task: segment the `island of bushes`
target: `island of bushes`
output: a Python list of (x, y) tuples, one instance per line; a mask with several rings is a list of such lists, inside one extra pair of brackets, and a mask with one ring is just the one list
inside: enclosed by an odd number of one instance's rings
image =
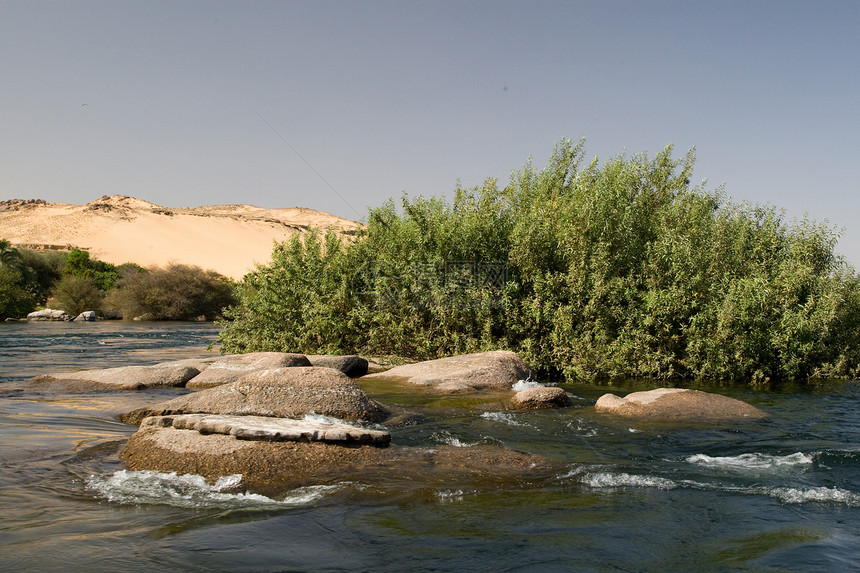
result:
[(860, 370), (860, 286), (856, 272), (834, 251), (839, 232), (806, 219), (790, 222), (774, 207), (731, 203), (722, 192), (691, 185), (694, 153), (674, 160), (671, 147), (656, 155), (617, 156), (603, 163), (584, 160), (583, 142), (561, 141), (557, 146), (546, 167), (538, 171), (530, 162), (502, 188), (494, 178), (472, 189), (456, 188), (453, 200), (404, 196), (398, 207), (393, 200), (370, 210), (366, 226), (347, 240), (335, 233), (312, 232), (275, 246), (270, 263), (259, 266), (236, 284), (212, 272), (180, 265), (159, 269), (107, 265), (89, 258), (85, 252), (35, 254), (3, 244), (0, 271), (0, 316), (18, 316), (53, 296), (70, 315), (88, 305), (117, 310), (127, 317), (190, 319), (223, 315), (219, 342), (226, 353), (281, 352), (403, 356), (423, 360), (493, 350), (515, 350), (542, 378), (592, 380), (637, 377), (678, 380), (740, 381), (759, 386), (781, 381), (857, 377)]

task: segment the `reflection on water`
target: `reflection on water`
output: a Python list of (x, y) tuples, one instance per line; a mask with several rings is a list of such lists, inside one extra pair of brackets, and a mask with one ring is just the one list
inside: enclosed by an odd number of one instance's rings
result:
[[(134, 428), (118, 422), (117, 414), (185, 392), (177, 389), (69, 394), (15, 389), (31, 376), (74, 368), (145, 364), (205, 354), (216, 332), (212, 324), (52, 323), (0, 325), (0, 568), (4, 571), (90, 571), (429, 570), (830, 571), (855, 569), (860, 560), (860, 426), (856, 413), (857, 385), (845, 382), (800, 392), (754, 392), (739, 388), (718, 389), (772, 413), (771, 419), (724, 427), (633, 424), (595, 414), (592, 403), (608, 388), (589, 385), (564, 386), (577, 397), (573, 408), (558, 411), (512, 412), (500, 408), (500, 397), (422, 399), (402, 388), (366, 386), (378, 399), (411, 413), (407, 423), (390, 428), (395, 442), (402, 445), (471, 447), (492, 443), (547, 456), (560, 470), (507, 484), (418, 484), (391, 476), (303, 488), (274, 499), (243, 491), (240, 476), (226, 476), (213, 485), (196, 476), (127, 471), (116, 455)], [(640, 388), (633, 383), (610, 389), (620, 394)]]

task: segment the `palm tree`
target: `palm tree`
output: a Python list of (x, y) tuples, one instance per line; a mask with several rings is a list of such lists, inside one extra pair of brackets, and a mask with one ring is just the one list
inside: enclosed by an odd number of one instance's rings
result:
[(24, 263), (23, 258), (19, 251), (6, 239), (0, 239), (0, 264), (11, 268), (19, 272), (23, 271)]

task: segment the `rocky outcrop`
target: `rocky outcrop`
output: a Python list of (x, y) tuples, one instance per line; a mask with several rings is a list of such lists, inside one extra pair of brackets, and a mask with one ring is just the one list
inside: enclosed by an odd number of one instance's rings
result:
[(717, 394), (687, 389), (661, 388), (654, 390), (630, 393), (624, 398), (611, 394), (602, 395), (595, 404), (595, 411), (641, 420), (666, 422), (685, 421), (714, 421), (748, 419), (758, 419), (766, 417), (767, 413), (742, 401)]
[(470, 482), (491, 488), (496, 484), (523, 479), (533, 480), (554, 475), (558, 468), (552, 467), (542, 456), (518, 452), (501, 446), (487, 445), (469, 447), (437, 446), (430, 448), (395, 446), (384, 448), (365, 445), (347, 447), (326, 442), (264, 441), (240, 439), (233, 435), (217, 434), (202, 434), (197, 431), (160, 426), (155, 423), (140, 428), (128, 441), (120, 454), (129, 469), (199, 474), (213, 481), (222, 476), (242, 473), (242, 489), (272, 495), (302, 486), (332, 484), (346, 480), (357, 483), (378, 483), (382, 477), (390, 488), (401, 482), (411, 490), (422, 485), (447, 487), (454, 483), (459, 487)]
[(540, 409), (565, 408), (572, 405), (572, 400), (570, 395), (562, 389), (557, 387), (548, 387), (543, 386), (529, 388), (516, 392), (511, 401), (511, 408), (525, 410)]
[(89, 322), (96, 321), (96, 311), (83, 311), (73, 319), (73, 321), (84, 322)]
[(311, 362), (302, 354), (270, 352), (261, 352), (226, 356), (211, 362), (207, 368), (186, 385), (191, 389), (201, 389), (210, 388), (235, 381), (251, 372), (259, 370), (301, 366), (311, 366)]
[[(379, 422), (390, 416), (388, 410), (366, 394), (349, 378), (341, 372), (328, 368), (306, 367), (289, 367), (254, 371), (234, 382), (179, 397), (172, 400), (130, 412), (120, 417), (125, 423), (138, 424), (147, 416), (195, 413), (253, 415), (292, 418), (299, 418), (312, 413), (348, 420)], [(206, 372), (212, 369), (211, 364)]]
[(129, 366), (96, 370), (88, 370), (39, 376), (31, 380), (36, 383), (50, 383), (64, 385), (70, 390), (110, 389), (127, 390), (138, 390), (159, 387), (182, 387), (191, 379), (201, 373), (197, 368), (180, 362), (172, 362), (146, 366)]
[(306, 355), (312, 366), (333, 368), (342, 372), (351, 378), (361, 377), (368, 373), (368, 360), (359, 356), (353, 355), (338, 356), (336, 355)]
[(383, 372), (365, 376), (362, 380), (388, 380), (404, 382), (425, 387), (437, 392), (460, 392), (492, 389), (497, 390), (510, 390), (513, 384), (519, 380), (529, 378), (530, 370), (523, 360), (515, 353), (508, 351), (492, 351), (488, 352), (463, 355), (399, 366)]
[(67, 320), (71, 318), (63, 310), (47, 309), (32, 312), (27, 315), (28, 320), (38, 321), (61, 320)]
[(177, 429), (194, 430), (202, 434), (220, 434), (233, 436), (241, 440), (273, 441), (320, 442), (346, 444), (367, 444), (386, 447), (392, 438), (387, 431), (364, 428), (331, 420), (318, 420), (278, 418), (258, 416), (233, 416), (202, 414), (186, 414), (175, 416), (155, 416), (144, 419), (140, 428), (161, 427), (172, 427)]

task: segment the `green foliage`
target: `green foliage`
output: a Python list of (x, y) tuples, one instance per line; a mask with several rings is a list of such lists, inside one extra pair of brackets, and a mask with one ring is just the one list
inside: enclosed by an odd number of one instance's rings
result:
[(89, 252), (78, 249), (74, 249), (68, 254), (63, 271), (63, 275), (71, 275), (92, 278), (96, 285), (103, 291), (108, 291), (116, 286), (116, 282), (119, 278), (116, 266), (106, 262), (91, 258)]
[(0, 264), (0, 321), (9, 318), (19, 318), (25, 316), (35, 309), (35, 302), (33, 298), (23, 286), (24, 282), (20, 273), (13, 268), (4, 264)]
[(63, 276), (55, 286), (49, 304), (50, 308), (61, 309), (69, 315), (74, 316), (86, 311), (101, 311), (102, 294), (94, 279), (89, 277), (70, 274)]
[(8, 318), (18, 318), (24, 316), (35, 309), (35, 300), (28, 288), (28, 268), (20, 251), (12, 246), (8, 240), (0, 239), (0, 320)]
[(539, 171), (529, 164), (512, 175), (510, 186), (500, 190), (493, 178), (471, 190), (457, 188), (454, 201), (404, 197), (399, 210), (391, 200), (370, 212), (367, 227), (350, 243), (316, 233), (276, 246), (271, 263), (246, 276), (239, 288), (239, 303), (228, 310), (221, 336), (225, 351), (282, 350), (309, 352), (356, 352), (429, 358), (494, 348), (514, 349), (539, 370), (585, 380), (637, 376), (747, 381), (755, 385), (780, 380), (859, 375), (860, 290), (855, 273), (833, 252), (838, 236), (832, 229), (805, 220), (787, 225), (775, 208), (729, 203), (721, 193), (690, 186), (695, 154), (673, 160), (671, 146), (651, 159), (644, 154), (583, 164), (583, 143), (559, 142), (546, 168)]
[(235, 302), (230, 279), (212, 270), (205, 271), (195, 266), (175, 264), (163, 268), (155, 267), (144, 269), (138, 265), (126, 264), (119, 268), (120, 277), (116, 289), (110, 292), (105, 302), (105, 307), (118, 311), (126, 318), (143, 316), (151, 320), (192, 320), (202, 317), (212, 319), (220, 315), (223, 308)]

